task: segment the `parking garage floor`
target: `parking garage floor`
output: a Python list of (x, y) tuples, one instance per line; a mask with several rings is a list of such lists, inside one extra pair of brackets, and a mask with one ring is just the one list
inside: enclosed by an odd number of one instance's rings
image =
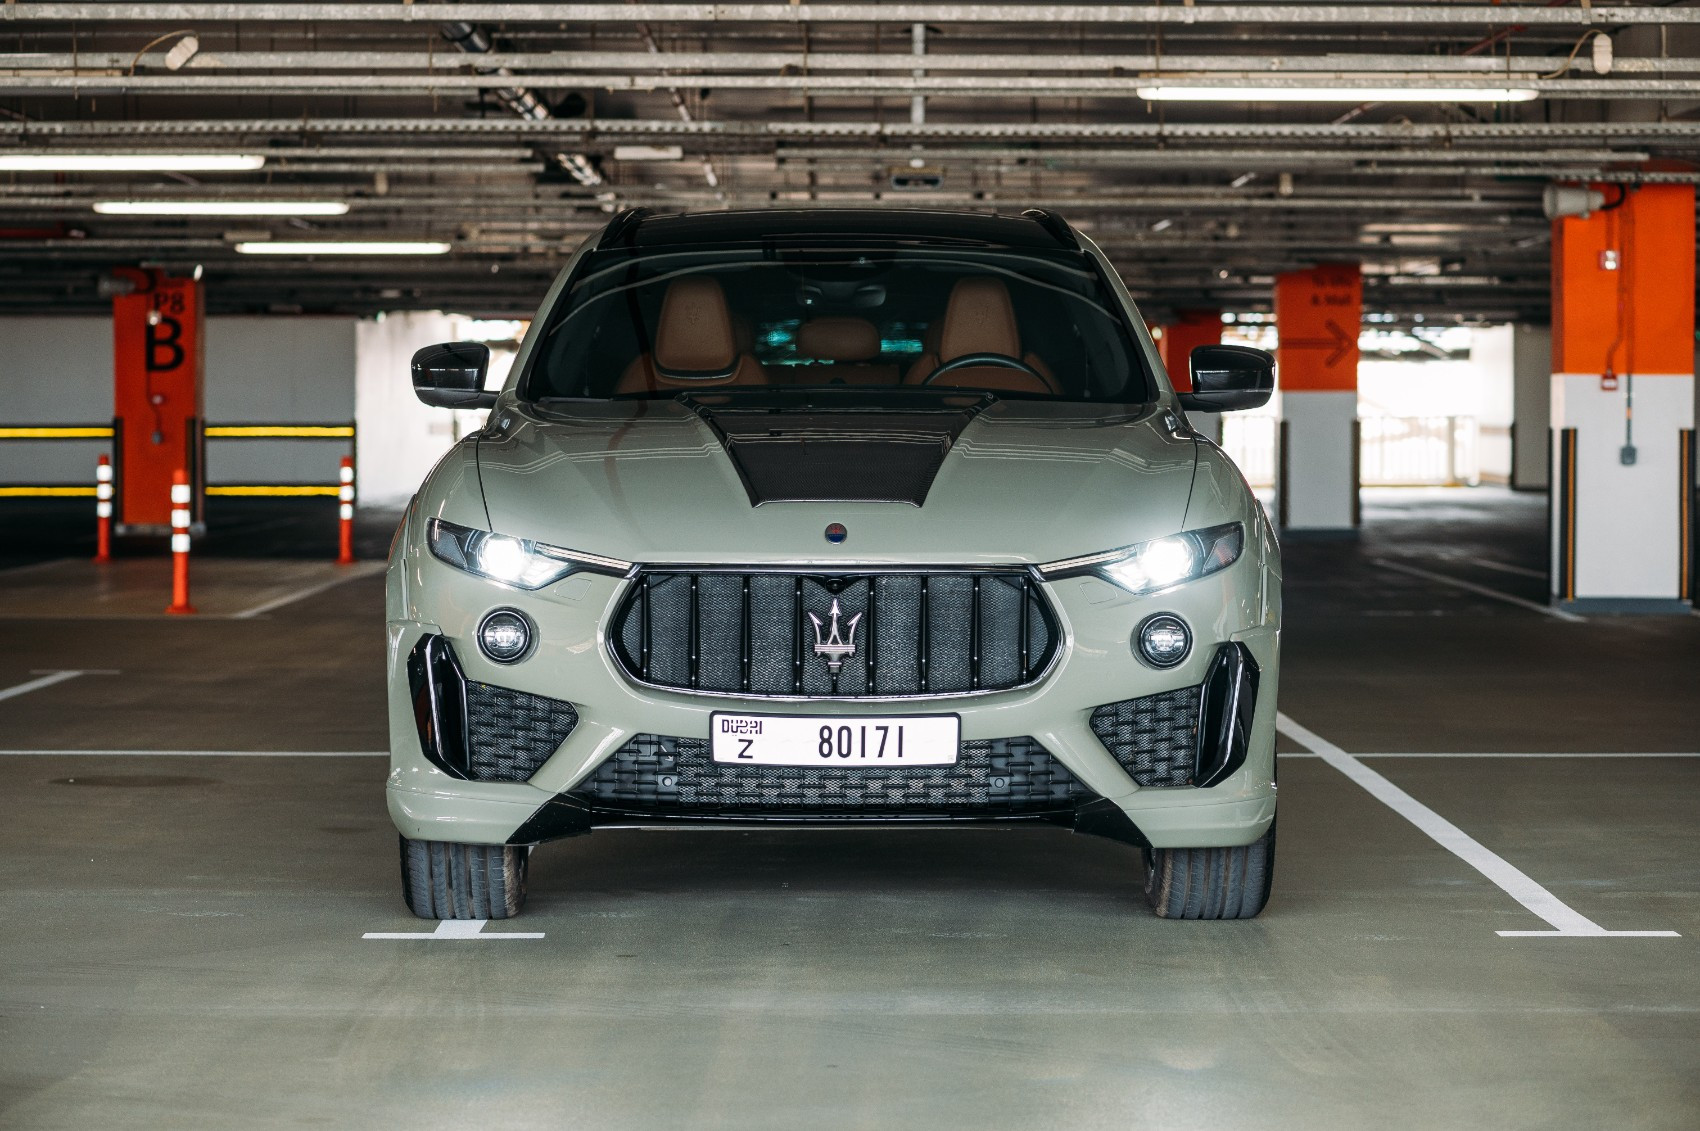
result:
[[(307, 569), (275, 595), (194, 618), (156, 617), (164, 561), (125, 560), (123, 611), (103, 611), (72, 532), (18, 555), (0, 575), (0, 762), (6, 783), (0, 851), (0, 1125), (16, 1128), (394, 1126), (772, 1127), (1693, 1128), (1700, 1117), (1700, 832), (1700, 618), (1558, 618), (1542, 608), (1543, 500), (1494, 491), (1366, 492), (1366, 532), (1359, 542), (1289, 542), (1280, 854), (1273, 900), (1262, 919), (1241, 923), (1163, 922), (1144, 910), (1136, 850), (1061, 831), (727, 833), (607, 831), (537, 851), (526, 915), (468, 937), (366, 938), (430, 931), (403, 908), (383, 796), (381, 577)], [(208, 554), (195, 567), (209, 597), (252, 562)], [(267, 530), (291, 570), (307, 566), (285, 520)], [(373, 522), (361, 547), (379, 556), (388, 532)]]

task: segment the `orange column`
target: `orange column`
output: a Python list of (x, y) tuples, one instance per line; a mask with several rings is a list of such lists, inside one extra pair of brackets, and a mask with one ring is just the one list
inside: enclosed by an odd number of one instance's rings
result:
[(1191, 391), (1189, 360), (1192, 350), (1198, 346), (1219, 344), (1221, 340), (1221, 310), (1177, 310), (1175, 320), (1164, 325), (1159, 347), (1161, 358), (1172, 383), (1178, 392)]
[(118, 500), (117, 532), (136, 531), (163, 532), (170, 528), (170, 490), (176, 470), (187, 470), (193, 499), (189, 510), (198, 523), (204, 476), (200, 454), (200, 428), (202, 416), (204, 319), (201, 286), (195, 280), (166, 278), (159, 271), (127, 269), (120, 274), (136, 282), (136, 291), (113, 299), (115, 455), (118, 481), (124, 486)]
[(1685, 465), (1694, 422), (1695, 191), (1692, 186), (1595, 186), (1606, 205), (1587, 216), (1555, 220), (1552, 243), (1553, 365), (1552, 594), (1559, 605), (1604, 612), (1679, 612), (1692, 597), (1693, 470)]
[(1362, 309), (1362, 274), (1357, 264), (1328, 264), (1276, 276), (1274, 303), (1278, 336), (1277, 377), (1281, 398), (1281, 419), (1277, 458), (1277, 509), (1280, 525), (1286, 529), (1349, 533), (1359, 524), (1357, 399), (1358, 335)]

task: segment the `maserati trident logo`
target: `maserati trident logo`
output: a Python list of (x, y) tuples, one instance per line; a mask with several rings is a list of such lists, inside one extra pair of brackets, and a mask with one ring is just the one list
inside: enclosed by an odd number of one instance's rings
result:
[[(813, 648), (814, 654), (826, 656), (828, 671), (835, 676), (840, 672), (844, 660), (856, 653), (855, 634), (863, 614), (859, 613), (849, 619), (842, 635), (840, 625), (841, 612), (838, 601), (834, 598), (829, 612), (830, 626), (823, 625), (822, 619), (812, 612), (807, 615), (812, 623), (816, 640)], [(829, 629), (823, 638), (823, 628)]]

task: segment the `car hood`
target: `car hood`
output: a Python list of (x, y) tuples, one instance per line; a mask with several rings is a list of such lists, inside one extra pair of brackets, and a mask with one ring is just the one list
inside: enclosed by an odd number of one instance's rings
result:
[[(1177, 531), (1184, 521), (1197, 456), (1195, 443), (1165, 408), (1006, 400), (987, 402), (959, 395), (909, 409), (831, 409), (667, 400), (500, 407), (478, 442), (479, 473), (491, 529), (564, 547), (644, 563), (849, 564), (911, 563), (969, 565), (1036, 563), (1124, 546)], [(843, 543), (828, 543), (824, 532), (831, 522), (846, 526)]]

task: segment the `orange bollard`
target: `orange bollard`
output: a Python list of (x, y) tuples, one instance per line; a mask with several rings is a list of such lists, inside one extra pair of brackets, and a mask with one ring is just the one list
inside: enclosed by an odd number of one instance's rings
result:
[(189, 599), (190, 506), (192, 496), (187, 475), (183, 470), (174, 472), (171, 490), (171, 549), (173, 561), (173, 603), (164, 610), (169, 614), (192, 614), (196, 612)]
[(338, 565), (354, 564), (356, 560), (353, 549), (354, 487), (354, 469), (352, 457), (344, 456), (340, 462), (339, 514), (340, 524)]
[(98, 457), (96, 490), (97, 506), (97, 551), (92, 561), (98, 563), (111, 562), (111, 524), (113, 509), (113, 471), (109, 456), (103, 454)]

